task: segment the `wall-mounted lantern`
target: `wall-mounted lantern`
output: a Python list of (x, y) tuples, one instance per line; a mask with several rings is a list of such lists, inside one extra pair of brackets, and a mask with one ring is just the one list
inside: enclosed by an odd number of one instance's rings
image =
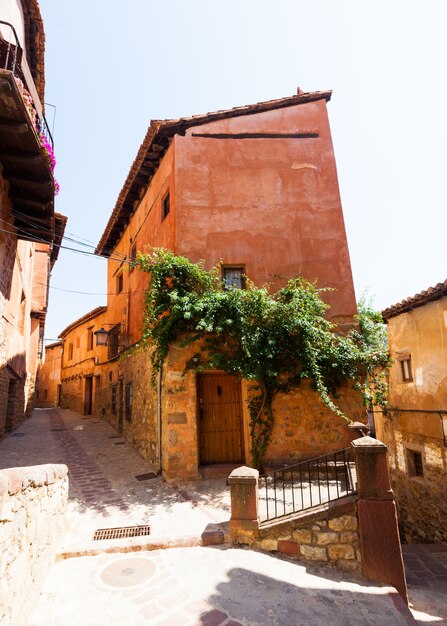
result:
[(108, 338), (109, 332), (103, 328), (93, 332), (96, 337), (96, 346), (103, 346), (107, 345)]

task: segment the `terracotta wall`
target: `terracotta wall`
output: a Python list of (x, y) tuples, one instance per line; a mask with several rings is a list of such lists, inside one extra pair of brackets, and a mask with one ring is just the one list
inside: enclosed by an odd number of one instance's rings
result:
[[(299, 273), (312, 280), (317, 279), (320, 285), (335, 288), (335, 292), (326, 294), (325, 298), (332, 306), (331, 317), (340, 317), (349, 323), (356, 310), (356, 306), (334, 156), (325, 100), (277, 110), (213, 122), (189, 129), (184, 136), (175, 135), (176, 251), (194, 261), (205, 258), (208, 267), (220, 263), (244, 265), (248, 276), (258, 285), (270, 282), (274, 290)], [(246, 133), (317, 133), (318, 138), (263, 138), (221, 139), (194, 137), (195, 134)]]
[[(391, 410), (385, 415), (375, 414), (379, 435), (389, 447), (389, 460), (392, 485), (396, 498), (401, 529), (405, 541), (418, 543), (447, 542), (447, 442), (444, 437), (447, 433), (447, 419), (442, 414), (419, 411), (447, 410), (447, 346), (445, 340), (447, 329), (447, 296), (387, 320), (391, 355), (395, 360), (390, 373), (390, 391), (389, 404), (392, 409), (406, 409), (406, 411)], [(404, 382), (399, 358), (411, 356), (412, 381)], [(423, 468), (423, 476), (415, 476), (412, 466), (412, 455), (415, 451), (420, 456)]]
[[(148, 246), (162, 247), (174, 249), (175, 213), (175, 196), (171, 180), (171, 173), (173, 166), (173, 150), (171, 146), (168, 150), (138, 208), (112, 255), (119, 258), (130, 257), (133, 246), (139, 251), (144, 252)], [(139, 270), (131, 270), (128, 263), (110, 259), (107, 268), (109, 317), (112, 322), (121, 323), (123, 328), (125, 345), (129, 346), (140, 340), (144, 300), (144, 296), (148, 283), (148, 276)], [(162, 205), (163, 199), (170, 189), (171, 207), (169, 215), (162, 222)], [(117, 277), (121, 272), (123, 277), (123, 289), (121, 293), (117, 293)]]

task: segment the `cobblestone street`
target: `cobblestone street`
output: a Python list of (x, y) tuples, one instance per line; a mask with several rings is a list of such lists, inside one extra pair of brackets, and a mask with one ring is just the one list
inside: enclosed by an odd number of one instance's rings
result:
[[(225, 479), (210, 479), (173, 486), (153, 477), (156, 470), (142, 458), (106, 423), (60, 409), (41, 409), (0, 443), (0, 468), (47, 463), (64, 463), (68, 465), (70, 482), (67, 529), (56, 563), (48, 575), (38, 604), (28, 626), (116, 626), (148, 624), (160, 626), (243, 626), (354, 625), (395, 625), (415, 623), (393, 588), (372, 585), (351, 575), (278, 556), (228, 546), (200, 547), (203, 531), (223, 528), (230, 515), (229, 494)], [(444, 591), (447, 550), (411, 546), (405, 549), (410, 587), (410, 594), (417, 623), (447, 623)], [(93, 541), (94, 530), (144, 524), (150, 526), (150, 536)]]

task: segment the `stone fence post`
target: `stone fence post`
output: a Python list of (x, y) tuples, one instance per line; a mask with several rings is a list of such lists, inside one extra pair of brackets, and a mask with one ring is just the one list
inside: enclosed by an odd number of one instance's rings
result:
[(231, 541), (235, 543), (253, 543), (253, 531), (259, 530), (259, 515), (258, 482), (259, 474), (258, 470), (243, 466), (232, 471), (228, 478), (231, 494), (231, 517), (229, 526)]
[(352, 441), (355, 455), (358, 497), (357, 506), (360, 540), (363, 562), (363, 572), (366, 578), (394, 586), (408, 605), (408, 600), (406, 580), (398, 528), (397, 512), (393, 494), (391, 489), (387, 464), (387, 446), (381, 442), (368, 436)]

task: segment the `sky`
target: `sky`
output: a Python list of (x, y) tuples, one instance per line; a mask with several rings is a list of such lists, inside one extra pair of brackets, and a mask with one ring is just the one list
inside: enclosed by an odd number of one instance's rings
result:
[[(445, 66), (447, 57), (447, 2), (443, 0), (261, 0), (40, 0), (46, 35), (46, 102), (55, 106), (54, 134), (57, 165), (55, 173), (61, 187), (55, 209), (69, 217), (66, 232), (72, 238), (89, 242), (93, 249), (99, 240), (151, 119), (183, 117), (293, 95), (299, 86), (305, 91), (334, 90), (328, 108), (357, 299), (367, 292), (379, 310), (447, 279), (446, 212), (447, 83)], [(52, 341), (70, 323), (106, 300), (106, 260), (62, 249), (52, 274), (45, 338)], [(54, 108), (46, 107), (50, 126)], [(65, 245), (82, 248), (68, 240)]]

